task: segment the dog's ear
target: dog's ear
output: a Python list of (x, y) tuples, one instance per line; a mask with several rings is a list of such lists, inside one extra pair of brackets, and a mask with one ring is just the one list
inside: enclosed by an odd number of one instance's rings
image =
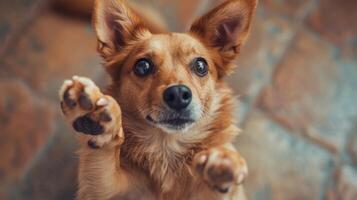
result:
[(98, 50), (101, 55), (107, 60), (117, 52), (124, 48), (128, 43), (139, 38), (149, 31), (142, 21), (127, 4), (124, 0), (96, 0), (94, 6), (93, 20), (95, 31), (97, 35), (98, 43)]
[(232, 70), (231, 62), (238, 56), (241, 45), (245, 42), (249, 32), (253, 15), (257, 5), (257, 0), (228, 0), (215, 8), (194, 22), (190, 30), (191, 33), (197, 36), (207, 45), (215, 50), (222, 59), (218, 66), (218, 72), (220, 77), (224, 76)]

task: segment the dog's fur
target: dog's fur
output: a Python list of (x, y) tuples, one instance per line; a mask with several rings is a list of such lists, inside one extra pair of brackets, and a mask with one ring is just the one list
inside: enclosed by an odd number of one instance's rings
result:
[[(77, 132), (86, 133), (78, 135), (81, 146), (79, 153), (80, 164), (79, 169), (79, 188), (76, 199), (168, 199), (172, 200), (187, 199), (197, 200), (202, 199), (244, 199), (244, 192), (240, 185), (247, 174), (247, 167), (245, 161), (234, 149), (231, 143), (239, 130), (234, 123), (234, 99), (231, 91), (223, 81), (224, 77), (232, 71), (241, 46), (247, 37), (257, 0), (228, 0), (195, 22), (188, 33), (168, 33), (154, 34), (150, 29), (122, 0), (96, 0), (94, 12), (94, 25), (98, 40), (98, 50), (105, 61), (105, 67), (113, 80), (105, 96), (92, 81), (86, 78), (74, 76), (72, 80), (65, 81), (60, 91), (61, 104), (64, 115)], [(167, 87), (176, 84), (184, 84), (192, 90), (192, 104), (195, 122), (181, 129), (174, 129), (148, 121), (147, 116), (157, 119), (165, 115), (163, 92)], [(153, 73), (141, 78), (133, 72), (133, 67), (140, 58), (148, 58), (154, 63), (155, 69)], [(209, 71), (205, 77), (197, 76), (190, 65), (195, 57), (201, 57), (206, 60)]]

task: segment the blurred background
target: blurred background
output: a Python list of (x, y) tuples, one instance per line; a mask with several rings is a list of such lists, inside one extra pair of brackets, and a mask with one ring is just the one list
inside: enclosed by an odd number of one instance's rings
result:
[[(242, 50), (236, 72), (227, 79), (240, 99), (239, 123), (244, 132), (236, 139), (236, 146), (249, 163), (250, 175), (245, 184), (248, 197), (253, 200), (334, 199), (357, 200), (357, 0), (260, 0), (250, 39)], [(74, 75), (88, 76), (104, 87), (108, 78), (101, 66), (101, 60), (96, 51), (96, 41), (90, 21), (91, 0), (0, 0), (0, 199), (21, 200), (56, 200), (73, 199), (76, 188), (77, 157), (74, 153), (77, 147), (73, 131), (65, 124), (60, 112), (57, 92), (63, 80)], [(214, 0), (135, 0), (137, 10), (152, 13), (173, 31), (185, 31), (192, 20), (219, 2)]]

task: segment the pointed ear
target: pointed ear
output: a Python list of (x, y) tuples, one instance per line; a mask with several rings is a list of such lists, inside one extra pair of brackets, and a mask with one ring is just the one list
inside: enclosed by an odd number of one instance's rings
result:
[(101, 55), (107, 60), (117, 52), (124, 48), (130, 41), (137, 39), (149, 31), (141, 20), (127, 4), (124, 0), (95, 0), (94, 9), (93, 19), (95, 31), (97, 35), (98, 43), (98, 50)]
[(226, 74), (232, 70), (229, 64), (238, 56), (241, 45), (245, 42), (249, 32), (253, 15), (257, 5), (257, 0), (228, 0), (212, 10), (194, 22), (190, 30), (190, 32), (197, 36), (208, 46), (215, 49), (222, 59), (222, 62), (219, 70), (219, 75), (222, 76)]

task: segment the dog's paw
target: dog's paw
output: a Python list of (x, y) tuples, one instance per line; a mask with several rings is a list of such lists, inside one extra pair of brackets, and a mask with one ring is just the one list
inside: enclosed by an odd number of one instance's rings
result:
[(221, 148), (214, 148), (209, 150), (201, 152), (196, 155), (194, 159), (194, 166), (197, 172), (212, 188), (221, 193), (227, 193), (232, 186), (236, 185), (241, 184), (248, 174), (248, 169), (245, 160), (236, 152), (231, 151)]
[(64, 81), (59, 93), (62, 111), (66, 118), (73, 127), (75, 131), (85, 134), (84, 141), (85, 139), (91, 148), (99, 148), (106, 144), (117, 145), (121, 144), (123, 141), (123, 134), (121, 124), (121, 111), (117, 102), (110, 96), (102, 94), (99, 88), (95, 84), (94, 82), (87, 78), (75, 76), (70, 80)]

